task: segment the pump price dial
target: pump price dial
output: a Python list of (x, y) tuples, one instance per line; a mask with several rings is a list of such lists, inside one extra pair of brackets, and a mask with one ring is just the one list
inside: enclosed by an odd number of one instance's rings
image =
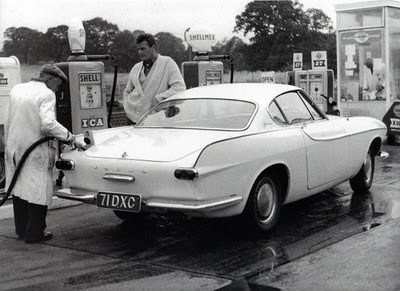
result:
[(102, 104), (101, 76), (101, 73), (96, 73), (93, 72), (89, 73), (79, 73), (80, 101), (81, 109), (92, 109), (101, 108)]
[(207, 85), (220, 84), (222, 83), (222, 72), (219, 70), (207, 70), (206, 73), (206, 83)]

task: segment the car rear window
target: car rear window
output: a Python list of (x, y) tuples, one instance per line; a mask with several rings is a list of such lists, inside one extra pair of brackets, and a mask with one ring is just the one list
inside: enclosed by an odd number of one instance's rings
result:
[(150, 111), (136, 126), (139, 127), (167, 127), (186, 128), (209, 129), (238, 130), (246, 128), (250, 121), (255, 111), (256, 107), (254, 103), (244, 101), (225, 99), (200, 99), (188, 99), (167, 101), (159, 104)]

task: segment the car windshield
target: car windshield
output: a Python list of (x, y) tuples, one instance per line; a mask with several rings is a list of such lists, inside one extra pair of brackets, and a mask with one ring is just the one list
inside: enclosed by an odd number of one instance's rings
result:
[(256, 107), (256, 105), (250, 102), (226, 99), (220, 99), (200, 98), (198, 99), (193, 99), (173, 100), (161, 103), (155, 107), (135, 126), (140, 127), (168, 127), (185, 128), (208, 129), (235, 130), (240, 130), (246, 128), (252, 117)]

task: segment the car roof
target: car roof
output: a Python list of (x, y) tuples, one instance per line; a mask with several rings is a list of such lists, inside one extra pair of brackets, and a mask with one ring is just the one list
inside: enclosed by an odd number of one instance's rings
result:
[(282, 84), (247, 83), (231, 83), (227, 84), (221, 84), (197, 87), (189, 89), (173, 96), (168, 100), (175, 99), (202, 98), (223, 98), (239, 100), (245, 100), (258, 103), (263, 102), (268, 102), (277, 96), (285, 92), (296, 90), (302, 90), (299, 88), (294, 86)]

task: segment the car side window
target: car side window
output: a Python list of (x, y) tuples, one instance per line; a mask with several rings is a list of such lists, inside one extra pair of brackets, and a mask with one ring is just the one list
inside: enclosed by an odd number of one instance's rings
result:
[(309, 98), (306, 98), (302, 92), (299, 92), (299, 94), (306, 105), (308, 109), (312, 115), (315, 121), (316, 120), (324, 119), (324, 116), (315, 108), (317, 105), (315, 103), (313, 104), (310, 103)]
[(295, 124), (304, 122), (308, 122), (314, 120), (304, 102), (296, 92), (289, 92), (276, 97), (275, 101), (281, 110), (286, 119), (289, 124)]
[(284, 125), (284, 124), (288, 124), (278, 107), (275, 102), (273, 102), (269, 105), (268, 110), (270, 115), (273, 120), (279, 124)]

